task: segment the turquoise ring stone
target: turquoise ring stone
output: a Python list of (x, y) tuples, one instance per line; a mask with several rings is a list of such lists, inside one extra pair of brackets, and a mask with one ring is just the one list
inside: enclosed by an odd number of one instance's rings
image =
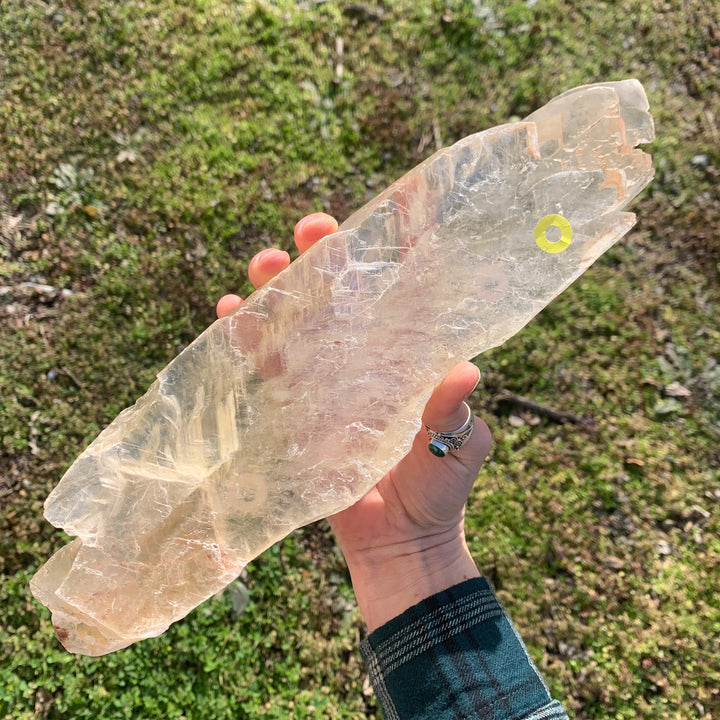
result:
[(450, 450), (449, 446), (435, 439), (434, 439), (429, 443), (428, 448), (432, 454), (436, 456), (441, 458), (446, 456)]
[(427, 426), (425, 426), (426, 431), (430, 440), (428, 447), (429, 451), (435, 456), (441, 458), (446, 457), (449, 453), (458, 451), (467, 442), (471, 435), (474, 427), (474, 417), (471, 409), (465, 401), (464, 405), (467, 410), (467, 417), (464, 423), (456, 430), (448, 432), (441, 432), (433, 430)]

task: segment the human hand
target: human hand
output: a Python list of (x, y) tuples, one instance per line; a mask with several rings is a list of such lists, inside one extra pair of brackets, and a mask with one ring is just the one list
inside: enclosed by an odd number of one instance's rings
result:
[[(466, 545), (464, 531), (464, 507), (479, 470), (491, 446), (490, 432), (483, 421), (476, 418), (472, 436), (461, 449), (440, 459), (428, 451), (428, 438), (424, 428), (419, 431), (409, 453), (372, 489), (354, 505), (328, 518), (348, 563), (358, 602), (370, 632), (426, 597), (479, 574)], [(438, 386), (427, 403), (422, 420), (423, 424), (437, 431), (451, 431), (461, 426), (467, 417), (463, 402), (474, 389), (479, 379), (478, 369), (470, 363), (460, 363)], [(254, 256), (248, 267), (249, 280), (257, 289), (291, 264), (288, 253), (276, 249), (267, 249)], [(302, 219), (295, 227), (295, 243), (302, 253), (323, 237), (337, 230), (337, 220), (323, 213), (315, 213)], [(237, 295), (225, 295), (217, 304), (218, 318), (232, 313), (242, 301)]]

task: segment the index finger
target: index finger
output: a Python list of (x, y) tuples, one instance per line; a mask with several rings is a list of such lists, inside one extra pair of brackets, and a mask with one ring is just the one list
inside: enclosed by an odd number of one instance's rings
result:
[(294, 230), (295, 242), (301, 254), (304, 252), (320, 239), (337, 231), (338, 227), (338, 222), (331, 216), (325, 213), (317, 212), (306, 216), (297, 223)]

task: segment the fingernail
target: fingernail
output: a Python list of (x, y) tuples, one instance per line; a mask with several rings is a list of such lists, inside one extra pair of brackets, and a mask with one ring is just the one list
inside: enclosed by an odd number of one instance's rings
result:
[(478, 367), (478, 377), (476, 382), (472, 390), (469, 394), (470, 395), (476, 390), (479, 385), (482, 378), (482, 376), (481, 372)]
[(332, 216), (322, 212), (315, 212), (303, 217), (296, 225), (294, 231), (296, 235), (302, 230), (304, 230), (306, 225), (309, 225), (320, 222), (324, 228), (328, 223), (336, 229), (337, 229), (337, 221)]
[(324, 214), (316, 212), (305, 216), (296, 224), (294, 231), (296, 233), (300, 232), (306, 225), (315, 221)]
[(300, 221), (299, 220), (295, 226), (294, 231), (295, 234), (299, 233), (308, 221), (311, 216), (304, 216)]
[(252, 258), (256, 261), (262, 258), (268, 257), (270, 255), (276, 253), (281, 253), (284, 252), (276, 248), (268, 248), (259, 252)]

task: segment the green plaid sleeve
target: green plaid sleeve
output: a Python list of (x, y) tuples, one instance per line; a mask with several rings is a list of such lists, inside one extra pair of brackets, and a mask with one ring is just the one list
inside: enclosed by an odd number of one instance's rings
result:
[(551, 699), (548, 689), (527, 653), (523, 643), (486, 580), (477, 578), (462, 583), (424, 600), (376, 630), (362, 642), (360, 649), (386, 720), (470, 720), (567, 720), (567, 715), (561, 704)]

